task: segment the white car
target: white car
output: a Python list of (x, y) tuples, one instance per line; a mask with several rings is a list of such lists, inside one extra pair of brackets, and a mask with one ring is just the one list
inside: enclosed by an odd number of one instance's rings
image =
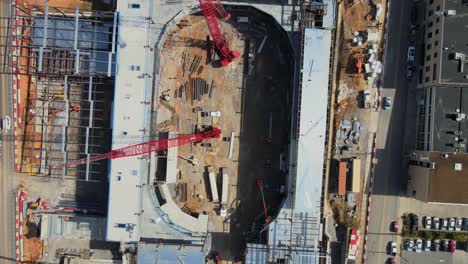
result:
[(396, 242), (392, 241), (390, 243), (390, 251), (391, 255), (395, 256), (397, 252), (397, 247)]
[(413, 46), (409, 46), (408, 49), (408, 53), (407, 57), (408, 55), (407, 61), (411, 63), (414, 62), (415, 58), (415, 47)]
[(452, 230), (452, 232), (455, 228), (455, 219), (453, 218), (449, 218), (448, 221), (448, 230)]
[(421, 239), (417, 239), (415, 243), (415, 251), (417, 252), (421, 252), (422, 250), (422, 244), (423, 244)]
[(6, 130), (6, 131), (11, 129), (11, 118), (8, 116), (4, 116), (2, 120), (3, 129)]
[(221, 116), (221, 112), (219, 111), (215, 111), (213, 112), (209, 112), (210, 116), (213, 117), (220, 117)]
[(455, 230), (457, 231), (461, 231), (463, 222), (462, 218), (457, 218), (456, 221), (455, 226)]
[(432, 220), (430, 216), (425, 216), (424, 219), (425, 219), (424, 226), (425, 229), (430, 229), (432, 225)]
[(431, 249), (431, 240), (425, 240), (424, 249), (426, 251), (430, 251)]

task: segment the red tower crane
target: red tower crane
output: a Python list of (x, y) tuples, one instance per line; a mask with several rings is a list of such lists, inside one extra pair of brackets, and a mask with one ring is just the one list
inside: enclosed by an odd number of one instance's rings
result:
[(270, 223), (271, 219), (272, 219), (271, 216), (268, 215), (268, 211), (264, 195), (263, 186), (263, 180), (259, 178), (258, 180), (257, 178), (257, 185), (259, 190), (261, 194), (263, 209), (265, 216), (265, 222), (266, 224)]
[(212, 38), (213, 38), (216, 47), (224, 58), (220, 61), (222, 66), (226, 66), (240, 56), (240, 53), (237, 51), (231, 51), (228, 46), (223, 37), (221, 32), (220, 27), (218, 20), (216, 16), (216, 12), (218, 12), (224, 21), (230, 18), (230, 14), (226, 12), (226, 11), (218, 0), (199, 0), (200, 5), (203, 14), (207, 23), (208, 28)]
[(71, 167), (86, 163), (111, 158), (109, 159), (114, 159), (133, 156), (164, 150), (172, 147), (198, 142), (204, 141), (213, 138), (219, 138), (221, 134), (221, 129), (214, 127), (209, 130), (196, 134), (186, 135), (173, 138), (156, 140), (132, 145), (110, 151), (110, 152), (93, 156), (89, 158), (85, 158), (58, 165), (52, 168), (56, 168)]

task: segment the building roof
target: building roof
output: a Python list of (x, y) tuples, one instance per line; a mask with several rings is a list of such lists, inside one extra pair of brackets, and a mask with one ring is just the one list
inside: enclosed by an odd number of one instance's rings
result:
[(459, 152), (467, 152), (467, 148), (457, 144), (456, 137), (465, 139), (468, 135), (468, 120), (460, 121), (455, 120), (458, 109), (461, 115), (463, 113), (468, 114), (468, 88), (454, 87), (436, 87), (429, 90), (432, 94), (432, 119), (431, 144), (431, 151), (450, 152), (455, 152), (458, 147)]
[[(118, 1), (119, 21), (119, 37), (117, 55), (118, 69), (117, 69), (113, 110), (112, 117), (112, 150), (133, 144), (149, 141), (142, 132), (149, 129), (149, 125), (147, 121), (148, 116), (146, 113), (150, 111), (150, 106), (142, 102), (151, 102), (151, 95), (150, 90), (151, 82), (145, 74), (153, 72), (149, 65), (150, 50), (146, 48), (149, 31), (149, 22), (144, 18), (151, 15), (151, 1), (139, 1), (141, 8), (137, 9), (128, 8), (131, 1)], [(142, 210), (142, 184), (148, 175), (147, 166), (147, 161), (136, 156), (110, 160), (108, 213), (107, 226), (107, 240), (114, 241), (137, 242), (140, 236), (140, 225)], [(135, 66), (140, 66), (138, 71)]]
[(468, 27), (468, 5), (464, 5), (461, 0), (445, 0), (441, 8), (441, 11), (455, 10), (456, 14), (454, 15), (441, 15), (443, 25), (441, 35), (442, 33), (442, 47), (441, 45), (442, 53), (440, 67), (440, 83), (461, 83), (468, 84), (468, 80), (466, 77), (468, 74), (468, 66), (465, 62), (464, 72), (459, 72), (460, 62), (451, 57), (456, 53), (461, 53), (467, 55), (466, 62), (468, 63), (468, 35), (466, 31)]
[(159, 263), (163, 264), (178, 263), (205, 263), (205, 257), (201, 246), (186, 245), (174, 244), (167, 244), (141, 243), (141, 241), (138, 245), (137, 263)]
[(330, 52), (332, 37), (332, 30), (312, 28), (306, 28), (304, 34), (304, 40), (301, 88), (297, 90), (300, 98), (299, 132), (297, 136), (297, 147), (292, 144), (292, 148), (297, 148), (296, 170), (289, 174), (289, 183), (288, 188), (292, 188), (293, 195), (288, 195), (276, 219), (271, 222), (268, 228), (268, 245), (249, 244), (246, 253), (246, 263), (267, 263), (281, 259), (290, 258), (292, 263), (319, 263), (320, 256), (319, 247), (322, 236), (322, 227), (320, 222), (322, 210), (321, 206), (325, 149), (325, 142), (327, 129), (328, 97), (330, 68)]
[(322, 182), (323, 176), (327, 124), (329, 79), (330, 73), (330, 52), (332, 36), (331, 30), (326, 30), (311, 28), (307, 28), (304, 34), (304, 46), (301, 95), (298, 148), (297, 164), (296, 193), (296, 197), (294, 207), (296, 212), (301, 211), (312, 213), (319, 218), (321, 213)]
[[(468, 204), (468, 175), (466, 172), (468, 168), (468, 154), (464, 153), (453, 154), (453, 153), (448, 154), (444, 157), (442, 153), (432, 152), (429, 160), (434, 163), (434, 168), (431, 172), (429, 178), (428, 202), (449, 203), (453, 203)], [(457, 170), (455, 169), (461, 165), (461, 170)]]

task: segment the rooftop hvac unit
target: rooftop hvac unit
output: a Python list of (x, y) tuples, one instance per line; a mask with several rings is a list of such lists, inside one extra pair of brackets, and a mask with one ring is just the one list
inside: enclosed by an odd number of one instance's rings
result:
[(456, 10), (446, 10), (445, 12), (446, 16), (449, 16), (456, 15)]

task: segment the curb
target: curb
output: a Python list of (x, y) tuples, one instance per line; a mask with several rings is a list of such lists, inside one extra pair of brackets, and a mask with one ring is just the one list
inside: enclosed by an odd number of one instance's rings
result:
[[(20, 84), (19, 61), (19, 57), (21, 52), (19, 40), (18, 40), (17, 36), (20, 36), (20, 29), (18, 26), (20, 23), (20, 19), (17, 17), (20, 15), (20, 11), (15, 7), (14, 10), (15, 15), (14, 22), (12, 26), (12, 35), (11, 39), (12, 43), (12, 63), (13, 67), (12, 76), (13, 103), (13, 120), (14, 126), (13, 130), (14, 136), (14, 171), (18, 172), (19, 165), (18, 142), (18, 128), (21, 128), (21, 99), (19, 86)], [(18, 0), (12, 0), (12, 5), (14, 6), (19, 5)]]
[(362, 257), (362, 264), (366, 263), (366, 253), (368, 237), (370, 218), (372, 203), (373, 184), (374, 178), (376, 159), (376, 135), (374, 135), (372, 146), (372, 152), (371, 156), (372, 158), (370, 166), (371, 166), (370, 170), (369, 185), (369, 189), (367, 201), (367, 209), (364, 234), (364, 243)]
[(25, 201), (26, 197), (26, 192), (19, 190), (15, 198), (15, 204), (16, 202), (15, 211), (15, 257), (16, 261), (23, 261), (23, 228), (24, 224), (23, 217), (23, 202)]

